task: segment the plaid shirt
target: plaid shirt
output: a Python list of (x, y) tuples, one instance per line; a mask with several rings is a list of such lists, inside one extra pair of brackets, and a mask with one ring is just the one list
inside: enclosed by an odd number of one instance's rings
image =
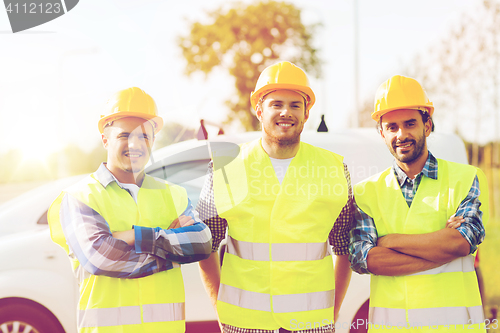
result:
[[(201, 219), (207, 224), (211, 231), (213, 239), (212, 246), (212, 251), (216, 253), (222, 240), (226, 237), (227, 221), (223, 218), (219, 217), (217, 211), (214, 200), (213, 179), (213, 164), (211, 160), (208, 166), (207, 176), (204, 184), (196, 210), (199, 212)], [(353, 199), (350, 176), (346, 165), (344, 163), (344, 172), (348, 187), (348, 200), (337, 219), (329, 235), (329, 241), (333, 248), (333, 252), (337, 255), (344, 255), (348, 254), (349, 240), (349, 233), (353, 224)]]
[[(197, 212), (193, 210), (190, 200), (182, 215), (191, 216), (197, 222), (190, 226), (175, 229), (165, 230), (159, 228), (135, 227), (135, 247), (127, 245), (124, 241), (113, 238), (110, 228), (106, 220), (97, 212), (71, 195), (66, 192), (61, 203), (60, 216), (61, 225), (70, 250), (70, 256), (77, 258), (80, 264), (78, 269), (83, 268), (85, 272), (79, 271), (83, 274), (103, 275), (118, 278), (137, 278), (178, 267), (178, 263), (187, 263), (208, 258), (211, 252), (211, 237), (208, 227), (199, 220)], [(116, 180), (103, 163), (100, 167), (93, 175), (104, 188)], [(152, 205), (150, 209), (156, 209)]]
[[(351, 243), (349, 247), (349, 259), (353, 270), (361, 274), (370, 274), (367, 268), (367, 256), (370, 249), (376, 246), (378, 237), (374, 221), (370, 216), (365, 213), (354, 203), (355, 213), (356, 227), (351, 230)], [(481, 217), (482, 213), (479, 208), (481, 204), (478, 198), (480, 193), (479, 186), (479, 182), (476, 176), (468, 194), (459, 206), (455, 214), (457, 216), (462, 216), (466, 219), (457, 229), (461, 234), (470, 244), (470, 253), (474, 253), (480, 243), (484, 240), (485, 232)], [(404, 197), (409, 207), (410, 207), (423, 176), (433, 179), (438, 179), (438, 164), (436, 159), (429, 151), (429, 156), (421, 172), (412, 181), (394, 160), (392, 168), (400, 186)]]

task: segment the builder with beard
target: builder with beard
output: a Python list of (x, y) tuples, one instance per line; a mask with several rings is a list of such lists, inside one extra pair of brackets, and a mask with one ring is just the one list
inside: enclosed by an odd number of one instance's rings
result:
[(384, 82), (377, 91), (372, 118), (377, 121), (379, 133), (395, 159), (393, 166), (355, 186), (355, 217), (357, 225), (351, 232), (350, 258), (353, 270), (361, 274), (372, 274), (371, 281), (369, 331), (404, 328), (411, 332), (457, 332), (484, 331), (483, 311), (474, 266), (474, 254), (485, 235), (483, 224), (487, 219), (488, 211), (487, 183), (482, 171), (472, 166), (450, 162), (434, 157), (427, 147), (427, 138), (433, 130), (432, 116), (434, 108), (425, 91), (417, 81), (411, 78), (396, 75)]
[[(200, 262), (201, 274), (208, 294), (216, 307), (223, 333), (304, 332), (334, 332), (334, 322), (349, 283), (351, 274), (348, 259), (348, 236), (352, 219), (352, 198), (349, 174), (339, 155), (299, 141), (315, 97), (304, 71), (290, 62), (284, 61), (268, 67), (261, 73), (250, 101), (262, 126), (262, 138), (242, 145), (237, 156), (229, 165), (226, 152), (213, 151), (207, 179), (197, 207), (201, 219), (210, 227), (213, 237), (212, 256)], [(227, 248), (221, 270), (217, 251), (220, 243), (225, 237), (227, 228)], [(337, 257), (334, 271), (330, 243)]]

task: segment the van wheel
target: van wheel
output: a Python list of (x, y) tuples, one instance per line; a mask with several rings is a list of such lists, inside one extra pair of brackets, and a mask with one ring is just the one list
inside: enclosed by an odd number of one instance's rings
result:
[(369, 307), (369, 298), (358, 310), (355, 316), (352, 321), (351, 329), (350, 329), (349, 333), (365, 333), (368, 331), (368, 327), (367, 323), (368, 321)]
[(0, 301), (0, 332), (5, 333), (15, 333), (19, 332), (28, 333), (64, 333), (64, 330), (59, 322), (51, 312), (42, 306), (32, 301), (18, 298), (8, 298)]

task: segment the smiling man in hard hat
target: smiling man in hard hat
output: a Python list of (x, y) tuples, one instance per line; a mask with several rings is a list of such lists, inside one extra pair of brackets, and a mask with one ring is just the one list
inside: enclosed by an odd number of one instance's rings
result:
[(427, 147), (427, 138), (433, 130), (432, 116), (434, 108), (425, 91), (415, 79), (397, 75), (392, 77), (380, 86), (376, 94), (372, 118), (377, 121), (380, 134), (395, 159), (394, 166), (354, 186), (357, 226), (351, 232), (350, 258), (353, 270), (359, 273), (371, 273), (370, 318), (370, 330), (405, 328), (413, 332), (457, 332), (484, 331), (483, 310), (474, 268), (474, 253), (486, 234), (483, 226), (488, 216), (488, 194), (487, 183), (482, 171), (472, 166), (450, 162), (434, 157)]
[[(315, 98), (304, 70), (285, 60), (267, 68), (261, 73), (250, 101), (262, 126), (262, 137), (255, 141), (241, 145), (239, 154), (229, 165), (224, 152), (213, 151), (213, 164), (209, 165), (209, 173), (197, 208), (200, 212), (200, 216), (211, 229), (214, 239), (211, 257), (200, 262), (201, 273), (208, 293), (217, 309), (224, 333), (317, 332), (334, 332), (334, 318), (338, 312), (350, 280), (351, 273), (347, 256), (349, 239), (348, 235), (352, 221), (352, 198), (349, 174), (341, 156), (326, 150), (301, 142), (300, 137)], [(227, 247), (221, 271), (217, 251), (220, 243), (225, 237), (227, 228)], [(337, 258), (334, 271), (330, 243)]]
[(157, 108), (153, 99), (141, 89), (134, 87), (117, 92), (107, 103), (106, 112), (98, 124), (104, 146), (107, 151), (107, 163), (103, 163), (97, 171), (63, 192), (52, 205), (49, 211), (49, 221), (52, 239), (68, 252), (79, 283), (80, 293), (78, 305), (78, 332), (185, 332), (184, 305), (184, 285), (179, 264), (192, 262), (207, 258), (211, 248), (211, 236), (209, 230), (192, 207), (184, 189), (145, 174), (144, 169), (148, 161), (155, 136), (164, 123), (157, 113)]

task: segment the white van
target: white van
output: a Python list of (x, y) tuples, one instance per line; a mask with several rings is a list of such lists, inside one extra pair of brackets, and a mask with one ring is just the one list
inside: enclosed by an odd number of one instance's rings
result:
[[(52, 182), (22, 195), (0, 206), (0, 333), (22, 332), (45, 333), (76, 333), (76, 307), (78, 296), (77, 282), (73, 275), (66, 253), (51, 241), (46, 217), (47, 209), (60, 192), (83, 177), (79, 176)], [(304, 132), (301, 137), (303, 141), (332, 151), (344, 156), (350, 171), (353, 184), (390, 166), (393, 159), (375, 128), (369, 129), (349, 129), (332, 133)], [(207, 141), (190, 140), (169, 146), (153, 152), (151, 162), (145, 171), (154, 176), (163, 178), (185, 187), (195, 206), (208, 168), (209, 157)], [(198, 263), (182, 266), (186, 289), (186, 312), (187, 332), (218, 332), (216, 316), (199, 278)], [(336, 325), (337, 332), (366, 332), (364, 324), (368, 314), (369, 276), (354, 273)], [(450, 134), (433, 133), (428, 139), (428, 147), (436, 157), (467, 164), (466, 150), (463, 143), (457, 136)], [(228, 142), (236, 144), (253, 140), (260, 136), (260, 131), (235, 135), (219, 136), (210, 141), (215, 143)]]

